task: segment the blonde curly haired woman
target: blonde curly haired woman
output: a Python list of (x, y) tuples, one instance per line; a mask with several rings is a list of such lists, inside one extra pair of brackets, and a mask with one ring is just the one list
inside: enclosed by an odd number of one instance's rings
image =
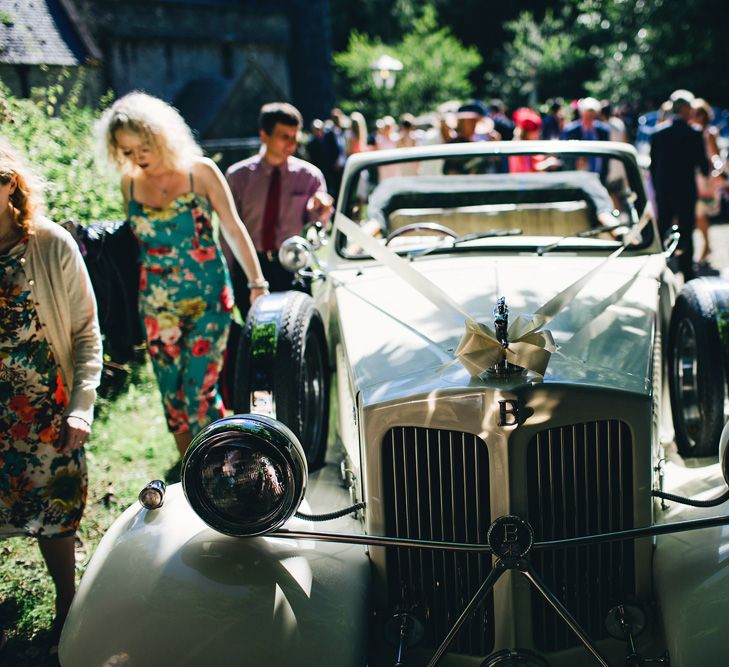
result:
[(141, 249), (140, 311), (169, 429), (182, 456), (196, 433), (209, 423), (223, 416), (223, 405), (218, 386), (231, 318), (233, 299), (228, 272), (213, 233), (212, 212), (218, 215), (221, 230), (246, 274), (251, 292), (251, 302), (267, 292), (268, 284), (264, 279), (253, 244), (237, 213), (227, 182), (213, 161), (203, 157), (190, 129), (177, 111), (162, 100), (140, 92), (133, 92), (117, 100), (102, 116), (96, 127), (101, 151), (107, 162), (121, 174), (121, 188), (128, 216)]
[(26, 534), (36, 537), (56, 588), (56, 612), (52, 643), (56, 643), (74, 594), (74, 538), (86, 503), (87, 477), (83, 446), (89, 434), (102, 364), (102, 349), (94, 295), (86, 268), (74, 239), (63, 228), (41, 216), (40, 188), (30, 169), (10, 146), (0, 141), (0, 536)]

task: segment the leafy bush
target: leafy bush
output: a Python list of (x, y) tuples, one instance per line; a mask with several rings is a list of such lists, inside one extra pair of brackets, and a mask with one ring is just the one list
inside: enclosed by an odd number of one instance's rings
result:
[[(93, 124), (100, 110), (79, 105), (79, 94), (85, 80), (80, 74), (65, 94), (61, 81), (44, 88), (35, 88), (30, 99), (14, 98), (6, 88), (0, 88), (0, 132), (12, 145), (23, 153), (38, 173), (46, 182), (46, 200), (49, 218), (58, 221), (73, 218), (83, 223), (108, 219), (119, 219), (124, 217), (122, 198), (117, 185), (99, 172), (94, 163)], [(61, 78), (69, 78), (69, 71), (64, 71)], [(102, 107), (108, 102), (108, 98), (102, 101)]]

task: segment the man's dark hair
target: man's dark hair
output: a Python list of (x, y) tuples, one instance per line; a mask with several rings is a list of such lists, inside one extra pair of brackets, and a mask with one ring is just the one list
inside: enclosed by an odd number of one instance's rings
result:
[(303, 122), (302, 117), (298, 109), (289, 103), (281, 102), (276, 102), (263, 105), (259, 115), (259, 128), (269, 135), (273, 133), (274, 127), (278, 123), (288, 126), (302, 127)]

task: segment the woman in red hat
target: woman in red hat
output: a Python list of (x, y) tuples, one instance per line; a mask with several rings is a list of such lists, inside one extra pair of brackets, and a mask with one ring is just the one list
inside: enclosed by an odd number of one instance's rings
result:
[[(516, 110), (512, 117), (516, 126), (514, 134), (514, 140), (534, 140), (540, 138), (542, 123), (541, 116), (535, 111), (529, 108), (523, 107)], [(540, 164), (543, 160), (545, 156), (537, 155), (514, 155), (509, 157), (509, 171), (512, 173), (523, 173), (528, 172), (541, 171)]]

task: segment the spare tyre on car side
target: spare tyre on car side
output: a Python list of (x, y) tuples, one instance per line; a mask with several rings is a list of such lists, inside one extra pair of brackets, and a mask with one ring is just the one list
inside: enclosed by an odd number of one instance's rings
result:
[(729, 348), (729, 290), (726, 281), (717, 278), (700, 278), (686, 283), (678, 295), (673, 311), (669, 330), (668, 353), (669, 383), (676, 444), (681, 456), (704, 457), (717, 455), (719, 439), (725, 422), (725, 402), (727, 382), (727, 352)]
[(232, 397), (233, 408), (238, 413), (260, 412), (274, 417), (289, 427), (299, 439), (304, 449), (309, 467), (313, 469), (321, 465), (325, 454), (328, 432), (329, 373), (324, 328), (321, 316), (310, 295), (296, 291), (289, 291), (272, 294), (259, 298), (250, 309), (239, 342), (236, 357)]

